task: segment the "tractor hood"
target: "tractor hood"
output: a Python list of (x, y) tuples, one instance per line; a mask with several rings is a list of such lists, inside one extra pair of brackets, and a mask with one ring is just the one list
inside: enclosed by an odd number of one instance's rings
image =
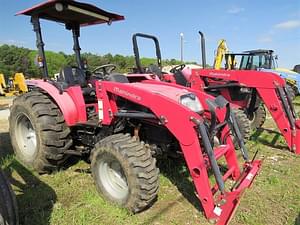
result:
[[(175, 104), (179, 104), (188, 108), (193, 111), (197, 113), (202, 113), (204, 110), (204, 108), (197, 96), (195, 94), (184, 89), (166, 85), (141, 82), (143, 83), (135, 83), (123, 84), (129, 86), (132, 88), (139, 89), (145, 91), (150, 92), (154, 102), (155, 100), (153, 95), (158, 95), (162, 96), (170, 101), (174, 102)], [(143, 97), (137, 96), (133, 93), (129, 92), (124, 88), (125, 89), (113, 89), (116, 91), (125, 95), (136, 98), (140, 98), (141, 102)]]
[(154, 84), (136, 83), (131, 83), (130, 85), (134, 86), (137, 88), (141, 88), (146, 89), (155, 94), (162, 95), (166, 97), (174, 100), (178, 102), (181, 96), (189, 93), (191, 93), (184, 89), (180, 89), (175, 87), (158, 85)]

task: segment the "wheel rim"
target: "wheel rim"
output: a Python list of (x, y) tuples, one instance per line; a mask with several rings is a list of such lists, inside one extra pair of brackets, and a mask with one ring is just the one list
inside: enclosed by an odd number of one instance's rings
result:
[(29, 157), (33, 157), (35, 154), (37, 150), (37, 139), (35, 130), (28, 116), (22, 113), (17, 117), (16, 122), (16, 133), (17, 135), (16, 140), (20, 150), (23, 155)]
[(100, 180), (100, 181), (107, 192), (114, 198), (118, 200), (122, 200), (126, 198), (129, 192), (129, 190), (126, 177), (122, 168), (121, 164), (116, 160), (101, 160), (98, 165), (98, 176)]

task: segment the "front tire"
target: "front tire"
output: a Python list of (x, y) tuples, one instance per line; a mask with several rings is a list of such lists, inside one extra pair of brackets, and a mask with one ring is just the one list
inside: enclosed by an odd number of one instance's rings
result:
[(11, 112), (9, 120), (10, 126), (10, 135), (13, 148), (17, 158), (25, 165), (33, 168), (40, 173), (48, 173), (59, 169), (63, 164), (66, 158), (65, 152), (72, 144), (72, 140), (70, 137), (70, 130), (66, 125), (62, 114), (58, 107), (48, 95), (39, 91), (31, 91), (15, 99), (11, 108)]
[(128, 134), (116, 134), (107, 137), (98, 142), (92, 151), (91, 160), (91, 168), (93, 177), (95, 181), (97, 190), (105, 199), (128, 209), (134, 213), (140, 212), (151, 205), (156, 199), (158, 190), (159, 170), (156, 166), (156, 160), (152, 157), (150, 149), (140, 142)]

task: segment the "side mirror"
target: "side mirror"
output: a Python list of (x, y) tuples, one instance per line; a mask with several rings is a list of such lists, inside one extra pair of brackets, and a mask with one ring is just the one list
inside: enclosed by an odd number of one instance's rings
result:
[(278, 60), (278, 55), (275, 55), (274, 59), (275, 57), (275, 60)]

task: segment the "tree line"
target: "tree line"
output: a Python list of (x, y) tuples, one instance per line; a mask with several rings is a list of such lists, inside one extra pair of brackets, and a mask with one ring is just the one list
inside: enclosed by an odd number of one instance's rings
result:
[[(20, 72), (24, 73), (26, 77), (33, 78), (41, 77), (41, 72), (35, 64), (35, 59), (38, 51), (22, 47), (18, 47), (13, 45), (5, 45), (0, 45), (0, 73), (3, 73), (7, 77), (13, 76), (16, 72)], [(115, 64), (117, 67), (117, 71), (123, 73), (132, 71), (132, 68), (136, 67), (135, 62), (134, 56), (123, 56), (118, 54), (114, 55), (111, 54), (99, 55), (91, 53), (82, 53), (82, 59), (86, 60), (88, 64), (90, 70), (92, 70), (98, 66), (106, 64)], [(60, 71), (61, 68), (67, 65), (74, 66), (76, 65), (75, 58), (74, 54), (66, 54), (62, 52), (58, 52), (46, 51), (46, 58), (48, 67), (49, 75), (52, 76)], [(182, 63), (178, 60), (172, 59), (167, 59), (162, 62), (163, 65), (177, 65)], [(142, 65), (156, 64), (156, 59), (152, 58), (142, 58), (141, 61)]]

